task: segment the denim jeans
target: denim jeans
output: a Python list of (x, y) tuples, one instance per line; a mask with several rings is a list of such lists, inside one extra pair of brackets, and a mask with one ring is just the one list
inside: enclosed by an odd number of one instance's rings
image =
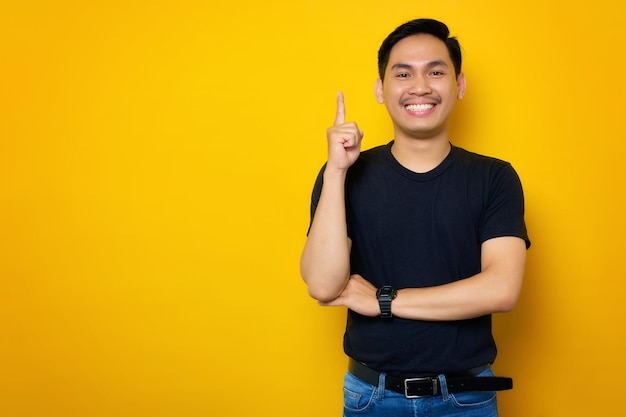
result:
[[(381, 374), (378, 386), (374, 386), (355, 377), (348, 371), (344, 379), (344, 417), (420, 417), (424, 416), (433, 417), (455, 416), (460, 417), (498, 417), (496, 393), (492, 391), (484, 391), (468, 392), (452, 394), (448, 393), (444, 375), (439, 375), (442, 389), (441, 395), (429, 397), (407, 399), (404, 394), (384, 389), (385, 379), (385, 373)], [(493, 376), (493, 371), (489, 368), (477, 376)]]

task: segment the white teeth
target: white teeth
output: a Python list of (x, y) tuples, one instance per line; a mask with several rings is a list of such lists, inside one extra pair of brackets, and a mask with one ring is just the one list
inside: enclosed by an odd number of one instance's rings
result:
[(410, 111), (423, 111), (428, 110), (433, 108), (435, 106), (432, 104), (411, 104), (406, 106), (406, 109)]

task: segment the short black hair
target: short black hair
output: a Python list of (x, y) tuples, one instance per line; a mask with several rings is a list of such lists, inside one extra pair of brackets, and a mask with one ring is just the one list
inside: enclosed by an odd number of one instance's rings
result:
[(391, 32), (383, 42), (378, 52), (378, 68), (380, 79), (384, 81), (384, 76), (392, 48), (399, 41), (409, 36), (421, 34), (427, 34), (435, 36), (444, 42), (447, 48), (455, 70), (455, 75), (458, 76), (461, 72), (462, 57), (460, 45), (456, 37), (450, 37), (450, 32), (446, 24), (433, 19), (417, 19), (404, 23)]

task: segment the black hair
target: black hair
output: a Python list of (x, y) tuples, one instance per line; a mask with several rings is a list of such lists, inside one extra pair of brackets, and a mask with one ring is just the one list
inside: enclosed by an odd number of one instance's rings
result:
[(449, 37), (450, 33), (447, 25), (439, 21), (432, 19), (415, 19), (401, 25), (391, 32), (383, 42), (378, 52), (378, 68), (380, 79), (384, 81), (384, 76), (392, 48), (396, 43), (405, 38), (412, 35), (423, 34), (427, 34), (435, 36), (444, 42), (447, 48), (455, 70), (455, 75), (458, 76), (461, 71), (462, 58), (460, 45), (456, 37)]

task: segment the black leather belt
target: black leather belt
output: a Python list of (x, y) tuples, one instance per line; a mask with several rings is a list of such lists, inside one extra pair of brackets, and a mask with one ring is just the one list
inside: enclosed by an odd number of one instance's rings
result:
[[(507, 377), (481, 377), (471, 376), (480, 373), (481, 369), (477, 369), (468, 371), (467, 376), (446, 376), (447, 390), (450, 393), (456, 393), (472, 391), (495, 391), (512, 389), (512, 379)], [(440, 395), (442, 392), (439, 378), (435, 376), (412, 378), (405, 379), (396, 377), (389, 375), (385, 375), (385, 388), (405, 395), (408, 398), (416, 398)], [(372, 385), (378, 386), (380, 373), (370, 368), (365, 365), (350, 358), (349, 365), (349, 372), (356, 377)], [(488, 367), (483, 365), (482, 370)]]

